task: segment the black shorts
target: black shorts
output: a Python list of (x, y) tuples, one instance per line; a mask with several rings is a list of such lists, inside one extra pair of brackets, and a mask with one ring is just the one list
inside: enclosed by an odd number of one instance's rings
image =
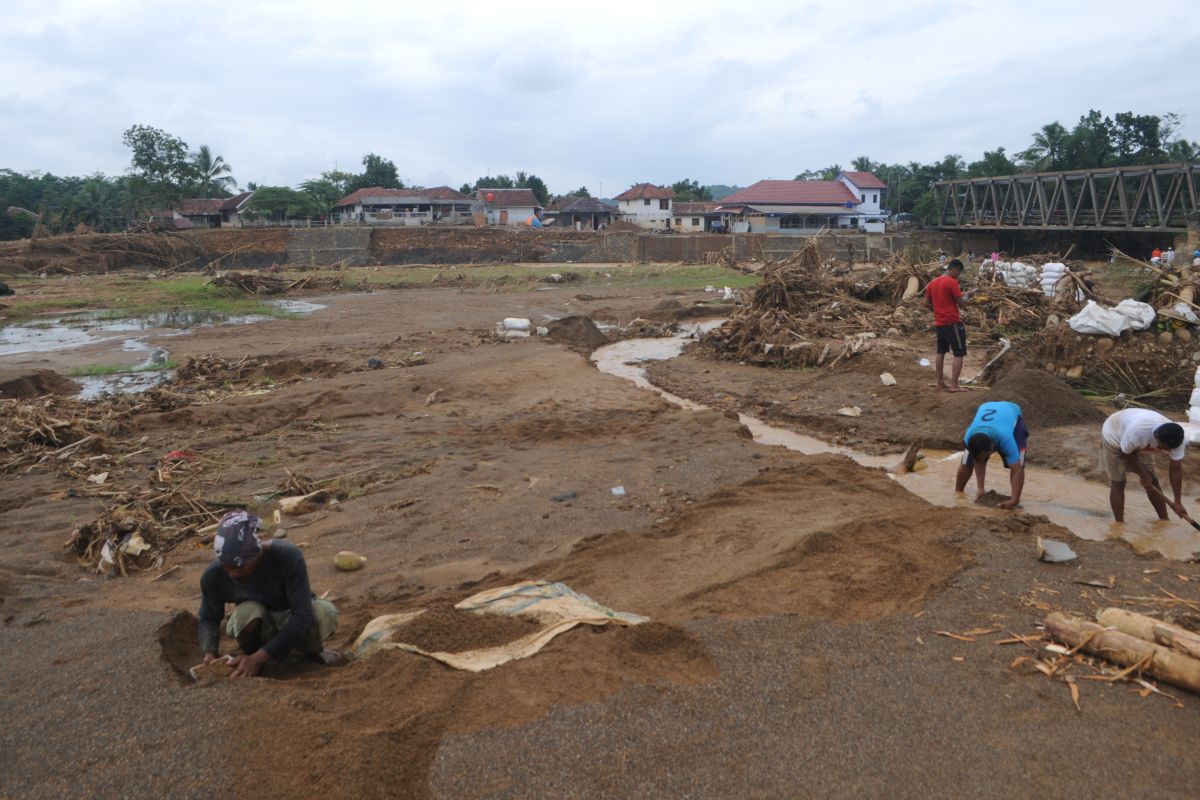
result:
[(965, 327), (961, 322), (951, 325), (935, 327), (937, 340), (937, 354), (943, 355), (950, 351), (956, 357), (964, 357), (967, 351)]

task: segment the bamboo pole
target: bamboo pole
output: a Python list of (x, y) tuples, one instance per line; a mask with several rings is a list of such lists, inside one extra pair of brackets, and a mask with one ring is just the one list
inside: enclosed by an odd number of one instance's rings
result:
[(1055, 639), (1124, 667), (1147, 661), (1146, 672), (1167, 682), (1195, 693), (1200, 693), (1200, 660), (1176, 653), (1165, 647), (1095, 623), (1059, 612), (1052, 612), (1045, 620), (1045, 631)]
[(1098, 614), (1098, 620), (1101, 625), (1114, 628), (1122, 632), (1160, 645), (1194, 658), (1200, 658), (1200, 634), (1188, 630), (1172, 624), (1140, 614), (1117, 608), (1107, 608)]

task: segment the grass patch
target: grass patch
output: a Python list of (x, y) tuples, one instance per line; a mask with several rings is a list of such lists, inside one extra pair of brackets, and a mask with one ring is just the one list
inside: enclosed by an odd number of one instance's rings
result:
[(112, 314), (105, 316), (134, 316), (172, 309), (181, 309), (210, 312), (215, 314), (231, 316), (246, 315), (258, 315), (279, 318), (292, 318), (300, 316), (257, 298), (245, 295), (236, 288), (213, 286), (204, 276), (189, 276), (175, 279), (146, 281), (127, 297), (114, 298)]
[[(743, 274), (717, 265), (657, 264), (550, 264), (544, 265), (500, 264), (496, 265), (394, 266), (360, 273), (351, 272), (348, 282), (359, 280), (381, 288), (407, 289), (451, 285), (504, 293), (529, 291), (542, 285), (581, 289), (645, 287), (666, 290), (698, 290), (710, 285), (721, 287), (742, 288), (756, 285), (760, 281), (757, 276)], [(568, 283), (556, 284), (543, 283), (542, 279), (551, 273), (575, 273), (580, 279)]]
[(173, 360), (168, 360), (163, 362), (132, 367), (121, 365), (96, 365), (84, 367), (72, 368), (66, 374), (70, 377), (89, 377), (128, 373), (138, 373), (164, 371), (174, 369), (179, 365)]
[(88, 307), (91, 301), (87, 299), (77, 298), (66, 298), (59, 300), (50, 299), (12, 304), (5, 312), (6, 316), (14, 320), (27, 318), (54, 311), (66, 311)]

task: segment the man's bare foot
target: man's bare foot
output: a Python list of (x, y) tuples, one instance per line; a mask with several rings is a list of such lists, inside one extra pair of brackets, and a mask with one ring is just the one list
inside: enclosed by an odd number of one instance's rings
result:
[(954, 393), (968, 391), (964, 388), (959, 386), (952, 386), (954, 387), (949, 387), (946, 391)]

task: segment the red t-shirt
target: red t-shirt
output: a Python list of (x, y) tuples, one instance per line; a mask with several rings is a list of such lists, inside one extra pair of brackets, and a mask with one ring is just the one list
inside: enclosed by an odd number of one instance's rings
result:
[(961, 322), (957, 301), (963, 295), (957, 280), (948, 274), (944, 274), (930, 282), (926, 289), (926, 295), (932, 303), (935, 321), (935, 326), (944, 326), (956, 324)]

